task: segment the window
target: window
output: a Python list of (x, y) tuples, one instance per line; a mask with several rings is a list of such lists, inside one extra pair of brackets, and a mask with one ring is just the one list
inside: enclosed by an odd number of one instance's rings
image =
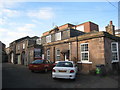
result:
[(73, 67), (73, 64), (70, 62), (58, 62), (58, 64), (56, 64), (56, 67)]
[(42, 57), (41, 54), (41, 49), (39, 49), (35, 48), (34, 51), (34, 57), (37, 58), (41, 58)]
[(118, 54), (119, 56), (118, 51), (118, 42), (112, 42), (111, 45), (112, 59), (112, 62), (118, 62), (119, 61), (119, 57)]
[(61, 32), (57, 33), (55, 35), (55, 41), (60, 40), (61, 40)]
[(51, 35), (47, 35), (49, 36), (46, 36), (46, 41), (47, 43), (51, 42)]
[(36, 60), (31, 63), (33, 64), (39, 64), (43, 63), (43, 60)]
[(36, 44), (41, 45), (41, 38), (40, 38), (36, 40)]
[(18, 50), (20, 50), (20, 45), (17, 46)]
[(25, 49), (25, 43), (23, 43), (23, 49)]
[(56, 52), (56, 60), (59, 61), (60, 59), (60, 50), (57, 49)]
[(81, 47), (80, 46), (81, 52), (81, 61), (85, 62), (83, 61), (89, 61), (89, 52), (88, 47), (88, 43), (84, 43), (80, 45)]
[(50, 60), (50, 50), (47, 50), (47, 60)]

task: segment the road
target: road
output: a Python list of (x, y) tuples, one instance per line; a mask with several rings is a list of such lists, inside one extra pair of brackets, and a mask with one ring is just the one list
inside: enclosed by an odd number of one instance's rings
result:
[(32, 72), (28, 70), (28, 67), (21, 65), (7, 63), (3, 63), (2, 66), (2, 86), (3, 90), (5, 88), (118, 88), (118, 76), (114, 77), (115, 76), (108, 76), (102, 77), (94, 75), (88, 75), (78, 74), (76, 79), (75, 81), (71, 80), (59, 79), (53, 80), (51, 77), (51, 72), (45, 73), (41, 72), (33, 73)]

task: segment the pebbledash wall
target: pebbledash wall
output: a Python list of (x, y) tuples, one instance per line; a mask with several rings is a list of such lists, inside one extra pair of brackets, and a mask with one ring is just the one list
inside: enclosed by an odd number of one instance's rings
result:
[[(96, 65), (101, 64), (105, 65), (106, 71), (109, 72), (119, 70), (120, 62), (119, 63), (120, 57), (120, 37), (116, 37), (114, 34), (114, 26), (112, 25), (112, 21), (110, 21), (110, 24), (106, 27), (107, 31), (106, 29), (107, 32), (101, 31), (99, 33), (98, 27), (99, 26), (95, 24), (93, 25), (92, 26), (93, 22), (90, 27), (89, 25), (90, 25), (89, 23), (87, 27), (86, 23), (84, 24), (85, 26), (86, 24), (87, 29), (86, 31), (85, 27), (84, 27), (85, 33), (78, 36), (70, 37), (66, 39), (51, 42), (45, 43), (45, 41), (43, 45), (44, 49), (44, 53), (45, 59), (47, 59), (53, 61), (53, 62), (58, 61), (65, 61), (70, 60), (75, 61), (78, 65), (79, 71), (82, 73), (88, 73), (96, 69)], [(117, 51), (112, 51), (112, 45), (114, 45), (114, 47), (116, 50)], [(44, 33), (44, 37), (51, 34), (47, 32), (47, 34)], [(73, 28), (72, 31), (74, 31)], [(67, 28), (69, 27), (68, 25)], [(91, 29), (89, 28), (92, 27)], [(118, 60), (113, 60), (116, 59)], [(88, 31), (89, 29), (89, 33)], [(55, 33), (57, 33), (56, 31)], [(58, 30), (59, 32), (59, 29)]]

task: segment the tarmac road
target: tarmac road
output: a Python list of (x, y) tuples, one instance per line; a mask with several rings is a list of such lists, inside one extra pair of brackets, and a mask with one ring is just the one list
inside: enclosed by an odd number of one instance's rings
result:
[(28, 67), (21, 65), (14, 64), (8, 63), (3, 63), (2, 66), (2, 87), (3, 89), (8, 88), (118, 88), (118, 76), (108, 76), (102, 77), (94, 75), (90, 75), (78, 74), (77, 77), (75, 81), (71, 80), (59, 79), (53, 80), (51, 76), (51, 72), (45, 73), (40, 72), (38, 73), (32, 73), (29, 69), (28, 71)]

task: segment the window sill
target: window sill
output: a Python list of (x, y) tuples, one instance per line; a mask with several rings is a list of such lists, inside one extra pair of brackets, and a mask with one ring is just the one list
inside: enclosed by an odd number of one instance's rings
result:
[(120, 61), (118, 60), (114, 60), (116, 61), (111, 61), (111, 63), (118, 62)]
[(79, 61), (77, 63), (89, 64), (92, 64), (92, 62), (88, 62), (88, 61), (85, 62), (81, 61), (83, 62)]

